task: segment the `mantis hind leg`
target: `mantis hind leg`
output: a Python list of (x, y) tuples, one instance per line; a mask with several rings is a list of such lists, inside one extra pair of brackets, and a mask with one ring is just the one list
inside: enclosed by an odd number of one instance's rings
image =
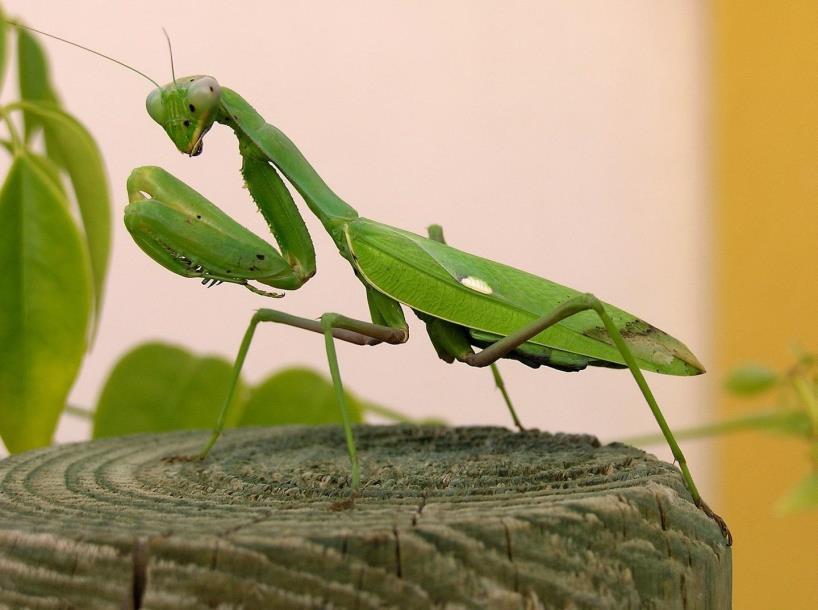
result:
[[(338, 339), (358, 345), (374, 345), (384, 342), (392, 344), (404, 343), (408, 338), (408, 330), (405, 324), (390, 326), (362, 321), (334, 313), (323, 314), (319, 320), (304, 318), (271, 309), (259, 309), (252, 317), (241, 342), (234, 364), (229, 388), (217, 421), (210, 438), (197, 457), (201, 459), (205, 458), (223, 432), (228, 413), (231, 407), (242, 368), (254, 336), (256, 328), (260, 322), (272, 322), (292, 326), (324, 335), (326, 351), (337, 401), (341, 412), (346, 443), (352, 470), (352, 487), (356, 488), (360, 482), (360, 470), (354, 438), (335, 348), (334, 339)], [(390, 316), (387, 308), (386, 318)]]
[[(426, 323), (428, 335), (440, 358), (445, 361), (451, 363), (456, 359), (461, 360), (469, 354), (473, 353), (467, 330), (454, 324), (418, 313), (419, 317)], [(517, 414), (507, 389), (503, 378), (496, 363), (491, 363), (490, 367), (495, 385), (500, 392), (514, 424), (520, 432), (525, 430)], [(440, 243), (446, 243), (441, 225), (432, 225), (427, 228), (429, 238)]]
[(603, 323), (608, 334), (630, 370), (642, 394), (649, 406), (665, 438), (680, 469), (686, 485), (696, 505), (715, 521), (727, 539), (728, 545), (732, 543), (732, 537), (724, 520), (712, 511), (703, 500), (694, 482), (685, 457), (668, 424), (630, 349), (624, 340), (619, 330), (605, 310), (603, 303), (592, 294), (582, 294), (565, 302), (538, 320), (510, 335), (494, 343), (480, 352), (468, 354), (461, 360), (471, 366), (480, 367), (489, 366), (547, 328), (569, 317), (581, 312), (591, 310), (597, 314)]

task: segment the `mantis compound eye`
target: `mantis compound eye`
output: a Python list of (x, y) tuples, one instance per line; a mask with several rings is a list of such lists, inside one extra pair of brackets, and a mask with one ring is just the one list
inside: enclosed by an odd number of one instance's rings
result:
[(146, 103), (146, 108), (149, 115), (152, 119), (163, 126), (166, 119), (166, 112), (162, 98), (162, 90), (158, 88), (152, 91), (147, 98)]
[(202, 76), (188, 86), (186, 100), (188, 109), (195, 117), (206, 116), (212, 113), (218, 104), (220, 95), (220, 87), (217, 81), (213, 77), (207, 76)]

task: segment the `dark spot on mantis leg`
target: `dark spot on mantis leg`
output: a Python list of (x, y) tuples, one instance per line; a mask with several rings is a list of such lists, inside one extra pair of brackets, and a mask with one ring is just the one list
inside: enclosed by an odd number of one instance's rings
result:
[(194, 113), (195, 111), (195, 106), (193, 104), (189, 104), (189, 106), (188, 106), (191, 113)]
[(214, 92), (214, 89), (211, 85), (209, 88), (210, 92)]
[(266, 257), (262, 254), (257, 254), (256, 257), (259, 260), (264, 260), (265, 258)]
[(196, 218), (200, 220), (201, 220), (202, 216), (201, 215), (197, 215)]
[(183, 123), (184, 127), (189, 127), (190, 125), (190, 121), (188, 120), (184, 120)]

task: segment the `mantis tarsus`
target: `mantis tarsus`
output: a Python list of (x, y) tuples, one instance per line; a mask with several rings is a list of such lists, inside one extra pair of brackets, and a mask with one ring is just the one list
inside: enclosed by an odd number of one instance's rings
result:
[[(474, 367), (492, 366), (501, 358), (517, 360), (534, 368), (542, 365), (573, 372), (592, 366), (629, 369), (660, 427), (695, 503), (713, 518), (730, 541), (728, 527), (702, 500), (680, 449), (641, 371), (694, 376), (705, 369), (681, 342), (636, 317), (596, 298), (519, 270), (446, 246), (440, 227), (431, 226), (428, 238), (365, 218), (333, 192), (287, 136), (266, 121), (237, 92), (221, 86), (211, 75), (181, 77), (150, 92), (146, 109), (181, 152), (194, 157), (202, 152), (203, 138), (215, 122), (231, 128), (238, 139), (244, 180), (278, 245), (278, 249), (251, 233), (190, 187), (159, 167), (135, 168), (127, 182), (129, 200), (124, 223), (138, 245), (158, 263), (181, 276), (198, 278), (205, 284), (235, 283), (272, 298), (284, 295), (256, 287), (253, 282), (281, 290), (296, 290), (315, 274), (315, 251), (303, 220), (281, 175), (291, 184), (320, 221), (364, 288), (370, 312), (370, 322), (330, 312), (312, 320), (265, 307), (253, 314), (234, 363), (233, 381), (214, 431), (200, 456), (205, 457), (221, 434), (237, 380), (258, 323), (271, 321), (323, 334), (352, 468), (351, 487), (360, 485), (360, 469), (335, 349), (335, 339), (360, 345), (403, 344), (410, 337), (402, 306), (412, 309), (423, 322), (438, 356), (448, 362), (458, 361)], [(495, 379), (518, 425), (498, 371), (494, 368)]]

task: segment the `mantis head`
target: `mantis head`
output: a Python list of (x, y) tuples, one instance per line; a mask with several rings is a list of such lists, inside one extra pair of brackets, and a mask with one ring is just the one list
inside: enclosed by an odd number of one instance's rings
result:
[(58, 36), (10, 20), (9, 23), (19, 28), (23, 28), (76, 47), (119, 65), (141, 76), (156, 86), (147, 99), (146, 104), (149, 115), (163, 127), (180, 152), (193, 156), (201, 154), (203, 138), (217, 117), (221, 90), (217, 81), (212, 76), (198, 75), (176, 79), (170, 38), (163, 28), (168, 44), (173, 82), (163, 86), (143, 72), (128, 64), (93, 49)]
[(155, 89), (150, 93), (146, 101), (147, 111), (151, 118), (161, 125), (180, 152), (193, 156), (199, 155), (202, 151), (204, 136), (211, 127), (217, 115), (220, 97), (220, 86), (212, 76), (198, 75), (180, 78), (169, 84)]

